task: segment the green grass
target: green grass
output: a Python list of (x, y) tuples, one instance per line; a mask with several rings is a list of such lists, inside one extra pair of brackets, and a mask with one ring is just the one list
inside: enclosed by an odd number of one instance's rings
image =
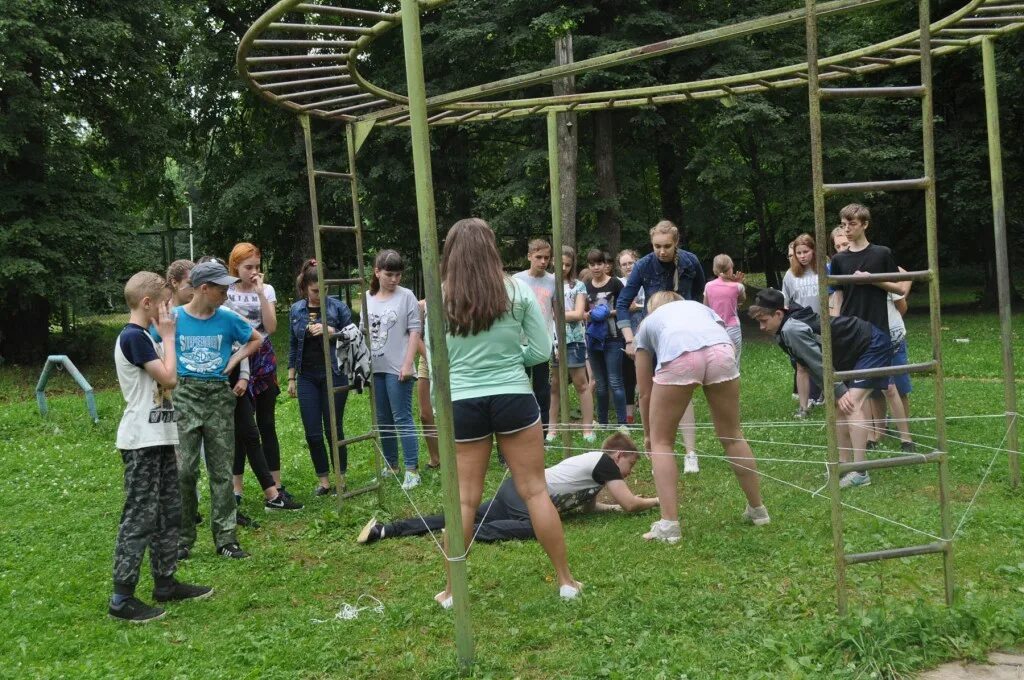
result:
[[(574, 517), (565, 523), (571, 566), (586, 588), (580, 602), (558, 602), (550, 566), (536, 542), (475, 546), (468, 560), (479, 677), (822, 678), (899, 677), (949, 658), (981, 656), (988, 648), (1024, 642), (1024, 518), (1020, 512), (1022, 493), (1008, 490), (1006, 456), (999, 454), (955, 545), (958, 605), (943, 607), (941, 562), (934, 556), (856, 566), (849, 570), (851, 615), (836, 617), (829, 502), (766, 478), (762, 486), (773, 524), (757, 529), (741, 524), (742, 496), (723, 462), (705, 458), (701, 474), (681, 480), (682, 542), (675, 546), (646, 544), (639, 538), (657, 514)], [(64, 375), (49, 387), (50, 417), (41, 420), (32, 397), (35, 375), (26, 369), (0, 369), (0, 458), (3, 462), (0, 571), (0, 590), (7, 597), (0, 645), (1, 677), (442, 677), (456, 673), (452, 613), (438, 609), (431, 598), (443, 586), (442, 563), (430, 538), (398, 540), (361, 548), (353, 539), (368, 516), (404, 517), (413, 511), (398, 489), (390, 486), (380, 506), (372, 493), (348, 502), (339, 516), (332, 500), (309, 498), (315, 480), (293, 399), (279, 399), (278, 418), (286, 482), (308, 506), (300, 514), (262, 516), (253, 480), (247, 479), (246, 510), (264, 522), (258, 531), (241, 531), (241, 541), (254, 557), (238, 563), (214, 556), (205, 523), (194, 556), (179, 571), (181, 578), (217, 588), (211, 600), (174, 606), (165, 620), (140, 628), (107, 620), (111, 556), (122, 501), (120, 461), (113, 444), (122, 404), (106, 363), (84, 370), (96, 388), (101, 422), (91, 426), (81, 397)], [(824, 435), (821, 424), (793, 422), (789, 365), (779, 350), (748, 330), (743, 357), (743, 416), (757, 456), (820, 461)], [(997, 318), (991, 315), (948, 314), (943, 321), (948, 416), (1003, 413)], [(848, 493), (848, 502), (928, 533), (939, 532), (934, 466), (875, 472), (873, 486)], [(858, 551), (928, 542), (928, 538), (861, 513), (846, 511), (847, 550)], [(951, 444), (953, 518), (958, 524), (993, 457), (989, 450)], [(950, 439), (997, 447), (1006, 431), (1002, 418), (950, 420)], [(823, 484), (821, 465), (761, 461), (762, 472), (811, 490)], [(385, 613), (363, 612), (357, 620), (316, 624), (366, 592), (384, 601)], [(438, 475), (428, 472), (414, 497), (423, 511), (438, 511), (441, 501)], [(911, 360), (924, 360), (929, 354), (927, 319), (910, 318)], [(369, 428), (366, 397), (352, 396), (345, 416), (348, 433)], [(915, 379), (913, 416), (931, 416), (932, 380)], [(370, 450), (365, 444), (354, 449), (350, 485), (369, 480)], [(653, 494), (649, 463), (641, 460), (630, 483), (638, 493)], [(714, 456), (722, 452), (707, 429), (700, 430), (699, 449)], [(923, 444), (935, 427), (926, 421), (913, 426)], [(496, 464), (489, 475), (489, 490), (502, 478)], [(151, 581), (145, 572), (139, 592), (148, 599)], [(698, 400), (698, 421), (707, 424), (706, 407)], [(1015, 343), (1017, 367), (1024, 365), (1019, 338)]]

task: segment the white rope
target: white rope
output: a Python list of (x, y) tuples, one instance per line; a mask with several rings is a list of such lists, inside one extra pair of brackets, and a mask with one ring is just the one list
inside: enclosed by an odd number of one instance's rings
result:
[[(955, 537), (960, 531), (967, 519), (968, 515), (972, 508), (993, 467), (994, 462), (999, 455), (998, 449), (993, 455), (983, 477), (963, 514), (953, 535)], [(1005, 443), (1010, 431), (1015, 423), (1017, 418), (1016, 414), (1014, 414), (1000, 443), (1000, 447)]]
[[(377, 598), (368, 594), (359, 595), (354, 605), (347, 603), (342, 603), (342, 606), (332, 619), (323, 620), (317, 619), (312, 619), (310, 623), (317, 624), (321, 624), (341, 620), (353, 620), (358, 618), (360, 612), (365, 611), (372, 611), (378, 614), (384, 614), (384, 604)], [(363, 598), (367, 598), (376, 602), (376, 605), (360, 607), (358, 605)]]

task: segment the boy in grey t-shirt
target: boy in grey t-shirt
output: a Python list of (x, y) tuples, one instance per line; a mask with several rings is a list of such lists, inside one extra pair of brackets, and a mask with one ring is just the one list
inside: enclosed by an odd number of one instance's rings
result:
[[(514, 274), (515, 278), (527, 284), (533, 292), (540, 306), (541, 314), (547, 324), (548, 329), (554, 338), (555, 330), (553, 308), (553, 299), (556, 293), (556, 283), (555, 276), (547, 271), (551, 258), (552, 250), (549, 243), (542, 239), (533, 239), (528, 246), (528, 259), (531, 268)], [(548, 431), (550, 412), (550, 365), (548, 361), (526, 369), (532, 380), (533, 391), (540, 408), (543, 430), (546, 436)]]

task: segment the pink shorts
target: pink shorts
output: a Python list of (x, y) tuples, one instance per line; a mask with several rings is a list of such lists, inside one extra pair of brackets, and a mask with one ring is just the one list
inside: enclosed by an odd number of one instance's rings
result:
[(733, 380), (739, 378), (739, 371), (736, 361), (734, 345), (723, 343), (684, 353), (672, 361), (658, 369), (653, 378), (654, 383), (664, 385), (708, 385)]

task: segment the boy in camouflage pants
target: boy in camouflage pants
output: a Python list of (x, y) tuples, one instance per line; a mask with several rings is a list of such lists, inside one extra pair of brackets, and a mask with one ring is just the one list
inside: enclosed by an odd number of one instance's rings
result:
[[(126, 406), (118, 430), (116, 443), (125, 466), (124, 480), (125, 502), (115, 547), (113, 575), (114, 592), (108, 610), (111, 617), (136, 623), (142, 623), (161, 618), (165, 613), (163, 609), (148, 605), (134, 597), (144, 551), (149, 547), (154, 586), (153, 596), (159, 602), (205, 598), (213, 592), (211, 588), (180, 583), (175, 580), (177, 543), (181, 511), (174, 446), (178, 440), (169, 393), (176, 383), (175, 318), (170, 314), (169, 293), (161, 276), (148, 272), (140, 272), (130, 278), (125, 289), (125, 297), (131, 312), (130, 321), (119, 335), (114, 351), (115, 365)], [(145, 329), (154, 322), (164, 340), (162, 347), (157, 345)]]

